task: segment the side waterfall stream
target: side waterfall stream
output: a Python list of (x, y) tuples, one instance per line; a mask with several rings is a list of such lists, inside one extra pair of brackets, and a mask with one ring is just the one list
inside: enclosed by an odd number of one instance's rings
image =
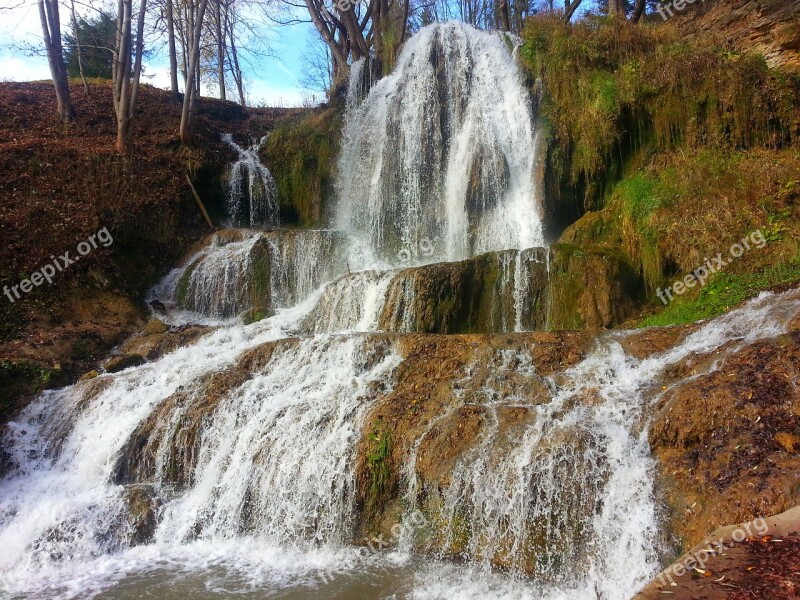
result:
[[(657, 573), (662, 555), (653, 461), (647, 442), (647, 423), (660, 392), (653, 384), (668, 369), (688, 356), (779, 335), (800, 311), (798, 294), (763, 295), (741, 308), (702, 325), (671, 348), (641, 361), (626, 353), (621, 342), (630, 332), (602, 334), (582, 359), (555, 375), (537, 373), (531, 330), (545, 327), (540, 312), (548, 275), (536, 179), (537, 138), (530, 103), (504, 40), (455, 23), (426, 26), (405, 45), (394, 73), (378, 81), (363, 98), (350, 98), (337, 185), (339, 205), (334, 229), (309, 231), (221, 231), (151, 292), (166, 305), (171, 323), (211, 325), (205, 335), (144, 365), (41, 394), (3, 433), (4, 471), (0, 489), (0, 590), (13, 598), (212, 598), (473, 599), (625, 600)], [(399, 467), (395, 535), (390, 548), (364, 547), (358, 530), (365, 510), (359, 496), (359, 448), (368, 416), (402, 384), (398, 377), (411, 345), (436, 342), (415, 332), (452, 332), (453, 320), (434, 311), (446, 290), (437, 277), (444, 271), (448, 281), (494, 273), (478, 324), (488, 332), (503, 333), (505, 346), (488, 350), (489, 360), (465, 360), (442, 393), (448, 398), (437, 415), (422, 422)], [(482, 416), (472, 444), (457, 455), (436, 486), (425, 475), (433, 440), (454, 417), (471, 412)], [(274, 204), (247, 214), (269, 228), (276, 226)], [(240, 316), (258, 312), (258, 320), (246, 326)]]

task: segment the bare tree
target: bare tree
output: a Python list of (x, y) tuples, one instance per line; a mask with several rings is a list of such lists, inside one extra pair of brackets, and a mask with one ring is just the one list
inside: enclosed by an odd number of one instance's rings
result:
[(71, 22), (75, 39), (77, 60), (81, 81), (82, 81), (87, 98), (90, 96), (90, 90), (84, 74), (83, 63), (83, 50), (80, 39), (80, 35), (75, 8), (75, 1), (71, 0)]
[(509, 0), (499, 0), (498, 3), (499, 20), (503, 31), (511, 31), (511, 25), (509, 9)]
[(633, 24), (639, 23), (646, 10), (648, 4), (653, 5), (653, 2), (649, 0), (598, 0), (596, 3), (601, 12), (606, 12), (621, 20), (628, 20)]
[(214, 40), (216, 51), (216, 73), (218, 82), (220, 98), (226, 101), (225, 67), (227, 36), (225, 30), (227, 24), (224, 19), (223, 0), (213, 0), (213, 10)]
[(228, 36), (229, 42), (225, 47), (227, 61), (238, 93), (241, 106), (246, 106), (244, 90), (244, 81), (243, 72), (240, 64), (235, 33), (236, 16), (234, 11), (230, 10), (230, 8), (227, 4), (224, 12), (226, 25), (225, 30)]
[(324, 93), (329, 92), (333, 83), (333, 78), (332, 67), (329, 48), (318, 35), (316, 39), (307, 46), (302, 55), (303, 61), (303, 66), (300, 78), (300, 82), (304, 87)]
[(147, 0), (140, 0), (136, 33), (135, 45), (133, 49), (132, 24), (133, 0), (118, 0), (117, 28), (112, 71), (113, 98), (117, 122), (116, 148), (119, 153), (125, 155), (129, 154), (131, 149), (132, 133), (142, 65), (145, 16)]
[(608, 2), (609, 10), (610, 14), (617, 18), (626, 19), (627, 11), (626, 0), (609, 0)]
[(631, 22), (638, 24), (645, 11), (646, 5), (646, 0), (635, 0), (634, 7), (631, 18)]
[(194, 11), (190, 11), (191, 37), (187, 45), (189, 52), (185, 84), (185, 88), (179, 132), (181, 142), (187, 145), (191, 143), (192, 136), (191, 123), (191, 117), (199, 90), (200, 45), (204, 18), (207, 6), (209, 0), (201, 0), (195, 14)]
[(170, 69), (170, 79), (171, 93), (175, 99), (179, 98), (177, 55), (175, 33), (175, 23), (173, 9), (173, 0), (165, 0), (165, 12), (168, 43), (168, 50)]
[(57, 100), (57, 113), (64, 121), (69, 122), (74, 118), (74, 109), (71, 103), (67, 73), (63, 55), (58, 0), (38, 0), (38, 6), (43, 35), (44, 43)]
[(384, 73), (390, 70), (394, 62), (398, 50), (407, 37), (409, 31), (408, 24), (410, 16), (410, 0), (370, 0), (366, 3), (355, 0), (337, 0), (329, 4), (326, 0), (304, 0), (312, 21), (327, 46), (331, 57), (334, 86), (347, 75), (351, 63), (366, 57), (375, 57)]
[(580, 5), (583, 0), (564, 0), (565, 6), (565, 10), (564, 15), (566, 22), (569, 22)]

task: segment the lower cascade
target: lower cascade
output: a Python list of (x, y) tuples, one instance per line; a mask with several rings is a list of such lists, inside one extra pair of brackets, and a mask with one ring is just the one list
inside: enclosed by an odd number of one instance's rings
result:
[(737, 309), (685, 331), (669, 347), (642, 358), (628, 348), (637, 331), (604, 332), (594, 339), (577, 332), (548, 332), (550, 253), (543, 236), (533, 109), (505, 40), (459, 23), (426, 26), (405, 44), (393, 73), (375, 82), (362, 64), (354, 66), (339, 165), (335, 222), (318, 230), (281, 230), (275, 185), (255, 146), (246, 149), (225, 138), (240, 153), (229, 180), (231, 229), (217, 231), (149, 293), (148, 300), (179, 342), (143, 364), (40, 394), (3, 432), (0, 491), (0, 589), (15, 598), (226, 596), (278, 598), (627, 600), (658, 572), (668, 552), (647, 429), (665, 394), (678, 384), (670, 370), (691, 357), (727, 352), (782, 334), (800, 315), (800, 293), (764, 294)]
[[(383, 577), (387, 586), (405, 585), (408, 598), (492, 597), (547, 598), (627, 598), (657, 571), (660, 550), (658, 505), (646, 436), (647, 422), (663, 391), (652, 385), (686, 357), (743, 346), (781, 333), (800, 313), (798, 293), (766, 294), (735, 311), (701, 326), (672, 348), (641, 360), (624, 351), (629, 332), (609, 333), (570, 366), (553, 371), (541, 358), (554, 349), (543, 333), (496, 335), (496, 344), (475, 345), (469, 336), (409, 336), (375, 333), (329, 334), (300, 338), (286, 336), (304, 316), (293, 308), (251, 325), (220, 327), (154, 362), (43, 394), (10, 426), (3, 444), (7, 451), (0, 526), (2, 586), (14, 595), (75, 597), (102, 591), (130, 573), (132, 587), (155, 585), (167, 574), (240, 593), (261, 593), (287, 588), (324, 596), (330, 586), (358, 586), (361, 578)], [(397, 532), (395, 553), (364, 550), (352, 545), (381, 531)], [(415, 372), (436, 389), (420, 392)], [(391, 445), (380, 441), (391, 430)]]

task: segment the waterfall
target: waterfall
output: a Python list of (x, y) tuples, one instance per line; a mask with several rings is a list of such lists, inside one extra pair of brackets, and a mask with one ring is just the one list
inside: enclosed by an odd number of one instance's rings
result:
[[(214, 594), (309, 598), (528, 598), (540, 600), (626, 600), (659, 569), (658, 502), (646, 430), (662, 392), (652, 384), (690, 354), (725, 351), (781, 334), (800, 312), (799, 293), (765, 294), (718, 319), (701, 324), (672, 348), (643, 361), (627, 353), (622, 342), (631, 332), (605, 333), (568, 368), (548, 374), (537, 372), (535, 355), (554, 352), (545, 338), (520, 332), (544, 329), (550, 252), (543, 246), (538, 146), (530, 100), (503, 39), (456, 22), (425, 26), (404, 45), (393, 73), (376, 82), (370, 61), (353, 64), (336, 186), (336, 229), (263, 231), (279, 225), (274, 181), (257, 157), (260, 143), (246, 149), (225, 138), (239, 154), (229, 181), (231, 220), (249, 228), (217, 231), (151, 291), (148, 298), (171, 326), (198, 322), (213, 326), (194, 341), (145, 364), (40, 394), (2, 433), (0, 501), (0, 594), (30, 598), (133, 597)], [(364, 515), (368, 510), (370, 464), (389, 461), (399, 475), (388, 487), (398, 500), (385, 515), (399, 525), (422, 511), (428, 522), (420, 536), (402, 530), (396, 552), (364, 550)], [(407, 447), (390, 447), (378, 458), (366, 447), (380, 437), (369, 418), (382, 409), (407, 412), (416, 419)], [(416, 385), (406, 406), (397, 391), (412, 370), (428, 368), (454, 375)], [(453, 351), (440, 361), (428, 351), (444, 339)], [(427, 476), (425, 465), (445, 465), (439, 481)], [(470, 433), (472, 444), (459, 449), (457, 441)], [(432, 399), (426, 409), (417, 405), (426, 392)]]
[(224, 134), (222, 139), (238, 153), (238, 158), (231, 166), (226, 185), (228, 200), (228, 214), (232, 224), (254, 227), (261, 226), (268, 228), (276, 228), (280, 226), (280, 212), (276, 185), (272, 175), (265, 165), (261, 163), (259, 152), (267, 137), (265, 137), (248, 147), (241, 147), (233, 139), (232, 134)]
[(322, 285), (345, 272), (347, 268), (348, 238), (340, 232), (329, 230), (285, 230), (266, 232), (251, 230), (225, 230), (212, 235), (201, 249), (186, 260), (184, 265), (173, 270), (149, 294), (148, 301), (158, 301), (170, 311), (162, 316), (175, 324), (190, 321), (216, 324), (223, 320), (238, 316), (247, 311), (258, 310), (268, 317), (281, 309), (293, 307), (303, 301)]
[[(356, 503), (355, 455), (365, 416), (381, 395), (391, 394), (397, 368), (404, 359), (397, 338), (371, 334), (287, 339), (286, 329), (303, 316), (302, 311), (246, 326), (224, 327), (150, 364), (42, 394), (5, 430), (6, 473), (0, 484), (0, 587), (11, 594), (70, 598), (117, 584), (120, 575), (176, 570), (198, 576), (211, 567), (233, 586), (244, 578), (250, 591), (286, 585), (314, 586), (314, 572), (369, 564), (343, 558), (343, 545), (353, 541)], [(660, 374), (689, 355), (736, 347), (781, 334), (800, 313), (797, 291), (778, 296), (767, 294), (701, 327), (671, 349), (641, 361), (625, 353), (620, 341), (628, 332), (609, 334), (581, 361), (555, 379), (538, 376), (525, 348), (499, 348), (488, 364), (466, 364), (463, 379), (453, 381), (451, 408), (432, 420), (407, 458), (401, 492), (412, 504), (424, 497), (430, 520), (444, 528), (433, 544), (445, 555), (455, 548), (473, 567), (437, 561), (417, 566), (412, 597), (451, 598), (457, 589), (465, 598), (520, 597), (593, 599), (598, 589), (606, 598), (623, 600), (657, 570), (657, 502), (645, 423), (657, 399), (650, 387)], [(466, 410), (485, 413), (477, 443), (457, 460), (445, 486), (422, 491), (417, 466), (436, 446), (429, 445), (451, 413)], [(526, 390), (536, 380), (550, 389), (550, 402), (532, 401)], [(504, 557), (512, 577), (500, 580), (488, 567)], [(514, 428), (498, 426), (515, 413)], [(402, 568), (389, 560), (382, 569)]]
[[(462, 23), (450, 22), (426, 26), (406, 43), (393, 72), (373, 85), (364, 101), (351, 103), (346, 123), (336, 185), (339, 197), (338, 226), (366, 239), (381, 257), (396, 264), (399, 253), (415, 254), (425, 239), (432, 243), (436, 260), (459, 260), (491, 251), (543, 246), (539, 194), (534, 183), (535, 145), (531, 103), (516, 64), (510, 59), (507, 47), (499, 37), (477, 31)], [(364, 64), (355, 67), (356, 81), (361, 81)]]

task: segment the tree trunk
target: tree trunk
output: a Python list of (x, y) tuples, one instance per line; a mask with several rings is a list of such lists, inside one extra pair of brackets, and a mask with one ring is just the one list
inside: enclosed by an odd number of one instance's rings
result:
[(499, 0), (498, 6), (500, 19), (500, 23), (504, 31), (508, 32), (511, 31), (510, 17), (509, 10), (509, 0)]
[(118, 0), (117, 28), (113, 67), (112, 71), (114, 104), (117, 121), (116, 149), (118, 153), (125, 156), (130, 154), (132, 142), (132, 134), (142, 65), (144, 25), (146, 12), (146, 0), (141, 0), (137, 19), (136, 42), (133, 52), (134, 62), (132, 66), (131, 48), (133, 44), (132, 33), (132, 0)]
[(82, 48), (79, 33), (75, 10), (75, 1), (71, 0), (71, 18), (73, 30), (75, 38), (77, 59), (79, 68), (79, 73), (88, 99), (90, 96), (90, 90), (83, 71)]
[[(583, 0), (565, 0), (565, 22), (569, 23), (575, 12), (580, 5)], [(610, 0), (611, 3), (615, 0)]]
[(57, 100), (57, 115), (66, 122), (71, 121), (74, 116), (74, 110), (70, 99), (68, 78), (64, 61), (61, 37), (60, 20), (58, 10), (58, 0), (38, 0), (38, 5), (44, 43)]
[(238, 53), (235, 40), (233, 25), (230, 20), (230, 15), (226, 6), (225, 16), (226, 30), (229, 37), (229, 43), (226, 47), (226, 51), (229, 55), (229, 62), (234, 80), (239, 96), (240, 103), (242, 107), (246, 106), (243, 82), (243, 76), (238, 59)]
[[(318, 0), (305, 0), (305, 2), (313, 23), (330, 50), (333, 63), (333, 69), (335, 76), (335, 81), (347, 71), (348, 67), (348, 61), (347, 38), (341, 38), (338, 42), (335, 38), (335, 34), (340, 23), (332, 17), (325, 7), (320, 4)], [(344, 31), (343, 25), (339, 31)]]
[(192, 35), (187, 79), (183, 103), (179, 133), (181, 142), (186, 145), (190, 144), (192, 139), (191, 130), (191, 109), (194, 104), (194, 98), (196, 93), (195, 84), (196, 71), (199, 64), (200, 40), (203, 20), (207, 5), (207, 0), (200, 0), (200, 2), (195, 21)]
[(225, 77), (225, 50), (226, 38), (223, 31), (221, 4), (223, 0), (214, 0), (217, 50), (217, 71), (220, 99), (226, 100)]
[(639, 23), (641, 18), (645, 11), (646, 4), (646, 0), (635, 0), (634, 8), (633, 13), (631, 17), (631, 22), (635, 23)]
[(618, 18), (626, 19), (626, 4), (625, 0), (609, 0), (609, 9), (612, 15)]
[(403, 18), (403, 22), (402, 26), (400, 39), (399, 44), (402, 45), (405, 41), (407, 33), (411, 0), (405, 0), (404, 7)]
[(179, 99), (178, 77), (177, 54), (176, 47), (173, 8), (173, 0), (166, 0), (166, 16), (168, 39), (168, 49), (170, 69), (170, 75), (171, 93), (175, 99)]
[(126, 154), (128, 149), (127, 142), (127, 136), (129, 116), (130, 88), (129, 84), (131, 67), (131, 24), (132, 0), (118, 0), (117, 26), (114, 59), (112, 72), (114, 105), (117, 122), (116, 151), (121, 154)]

